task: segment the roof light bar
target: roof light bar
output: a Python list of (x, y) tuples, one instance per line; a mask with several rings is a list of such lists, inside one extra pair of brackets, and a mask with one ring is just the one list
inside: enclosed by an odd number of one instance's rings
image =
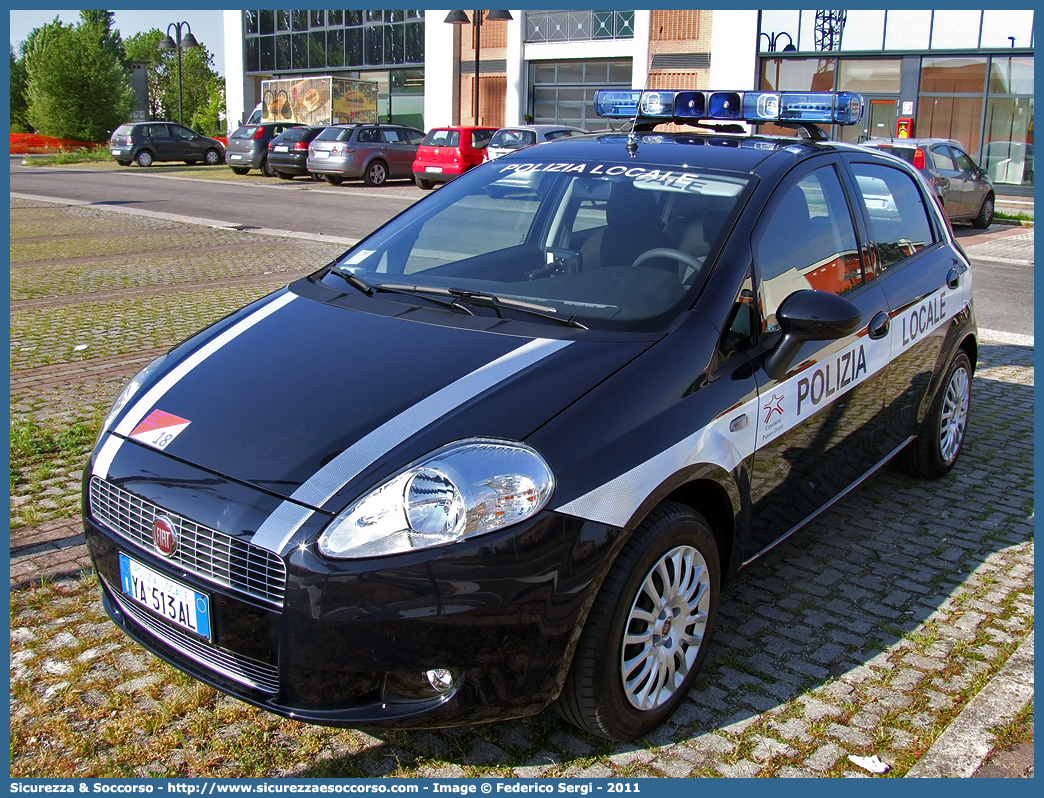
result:
[(849, 92), (675, 91), (599, 90), (594, 101), (596, 114), (605, 118), (622, 118), (671, 119), (680, 123), (702, 121), (741, 121), (755, 124), (769, 122), (785, 122), (854, 125), (862, 118), (864, 101), (861, 95)]

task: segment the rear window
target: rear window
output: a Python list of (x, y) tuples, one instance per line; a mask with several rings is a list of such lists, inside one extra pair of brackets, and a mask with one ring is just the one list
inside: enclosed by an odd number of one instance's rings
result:
[(330, 127), (323, 130), (316, 138), (316, 140), (325, 141), (344, 141), (350, 138), (351, 134), (354, 129), (353, 127)]
[(489, 142), (489, 146), (496, 148), (518, 148), (531, 145), (536, 142), (536, 136), (533, 131), (519, 130), (503, 129), (496, 132)]
[(280, 135), (280, 138), (284, 140), (297, 141), (305, 140), (308, 141), (312, 140), (321, 130), (299, 127), (301, 128), (292, 128), (287, 130)]
[(133, 125), (129, 124), (120, 125), (112, 134), (114, 136), (127, 136), (131, 134), (133, 129)]
[(582, 135), (581, 131), (571, 130), (558, 130), (549, 132), (545, 136), (546, 140), (550, 141), (571, 136)]
[(437, 129), (429, 132), (425, 137), (423, 141), (423, 146), (446, 147), (454, 147), (458, 146), (460, 137), (460, 132), (455, 130), (443, 130)]
[(915, 147), (892, 146), (890, 147), (882, 147), (878, 148), (886, 152), (892, 154), (902, 159), (911, 164), (914, 162), (914, 155), (916, 151)]
[(258, 126), (244, 126), (237, 129), (232, 135), (232, 139), (247, 139), (252, 138)]

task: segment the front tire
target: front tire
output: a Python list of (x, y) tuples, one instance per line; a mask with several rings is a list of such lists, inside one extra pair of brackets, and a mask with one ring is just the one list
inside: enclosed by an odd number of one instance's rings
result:
[(415, 178), (415, 183), (421, 190), (428, 191), (432, 190), (434, 187), (434, 183), (433, 181), (420, 178)]
[(211, 166), (219, 164), (222, 160), (221, 155), (215, 148), (209, 148), (204, 155), (204, 161), (206, 165)]
[(388, 178), (387, 166), (383, 161), (375, 160), (368, 165), (364, 173), (364, 181), (367, 186), (372, 187), (380, 186), (386, 183)]
[(143, 168), (149, 168), (153, 163), (154, 159), (152, 153), (147, 150), (141, 150), (136, 156), (135, 160), (138, 165)]
[(978, 214), (972, 222), (973, 226), (978, 229), (987, 229), (991, 224), (994, 216), (995, 202), (992, 194), (985, 198)]
[(624, 546), (603, 583), (586, 622), (559, 701), (559, 709), (569, 722), (599, 737), (620, 741), (636, 740), (664, 723), (683, 701), (705, 657), (717, 609), (721, 577), (718, 547), (709, 526), (700, 514), (682, 504), (666, 501), (649, 515)]
[(962, 350), (953, 358), (937, 394), (916, 438), (907, 445), (900, 455), (899, 461), (904, 470), (912, 476), (929, 479), (941, 478), (952, 469), (961, 450), (965, 439), (970, 411), (971, 388), (973, 368), (968, 355)]
[(232, 172), (237, 175), (245, 175), (249, 173), (249, 168), (239, 167), (230, 167)]

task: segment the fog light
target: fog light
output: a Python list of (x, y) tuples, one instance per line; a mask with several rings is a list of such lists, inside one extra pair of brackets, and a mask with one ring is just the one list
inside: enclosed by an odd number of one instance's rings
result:
[(446, 693), (453, 687), (454, 681), (454, 676), (451, 670), (440, 668), (425, 671), (425, 676), (432, 688), (442, 694)]

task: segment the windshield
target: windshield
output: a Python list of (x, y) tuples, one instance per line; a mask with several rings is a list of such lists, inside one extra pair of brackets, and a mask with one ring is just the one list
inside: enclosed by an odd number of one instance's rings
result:
[[(751, 178), (741, 174), (592, 162), (546, 163), (516, 161), (495, 163), (454, 180), (345, 254), (332, 269), (353, 274), (372, 286), (388, 285), (491, 294), (501, 299), (533, 303), (564, 319), (575, 317), (588, 326), (609, 329), (658, 329), (687, 302), (706, 276), (704, 267), (721, 243), (726, 224)], [(329, 272), (322, 282), (343, 290), (343, 277)]]

